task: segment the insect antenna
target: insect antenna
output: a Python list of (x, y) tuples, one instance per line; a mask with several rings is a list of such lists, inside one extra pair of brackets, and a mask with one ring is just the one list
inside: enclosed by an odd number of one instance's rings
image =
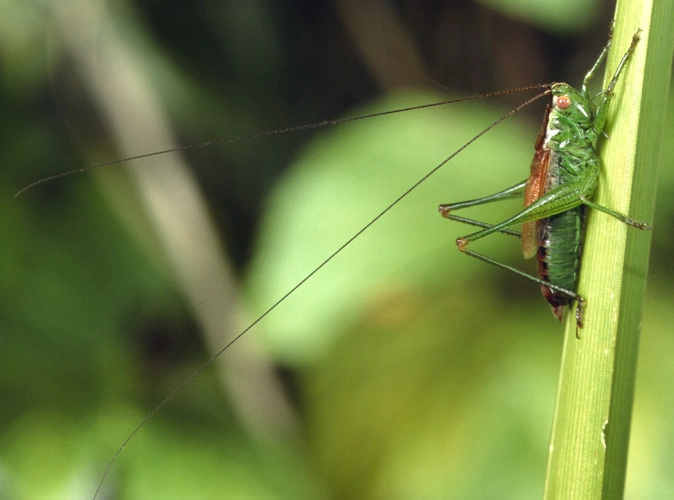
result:
[(493, 97), (531, 90), (537, 90), (549, 87), (548, 83), (471, 96), (435, 103), (415, 106), (354, 117), (348, 117), (289, 127), (229, 138), (219, 139), (157, 151), (105, 162), (63, 172), (46, 177), (28, 184), (15, 193), (12, 197), (17, 198), (25, 192), (41, 184), (72, 175), (83, 173), (105, 167), (181, 151), (206, 148), (213, 146), (256, 139), (264, 137), (279, 135), (311, 129), (315, 129), (405, 112), (430, 108), (485, 98)]

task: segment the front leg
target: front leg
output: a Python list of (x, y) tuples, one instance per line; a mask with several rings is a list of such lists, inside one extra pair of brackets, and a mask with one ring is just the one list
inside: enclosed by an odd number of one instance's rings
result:
[[(638, 29), (634, 35), (630, 46), (622, 58), (609, 84), (606, 89), (602, 91), (602, 99), (596, 110), (593, 128), (598, 137), (603, 132), (605, 124), (609, 105), (613, 95), (613, 90), (625, 65), (633, 53), (640, 39), (641, 29)], [(585, 83), (582, 88), (585, 89)]]

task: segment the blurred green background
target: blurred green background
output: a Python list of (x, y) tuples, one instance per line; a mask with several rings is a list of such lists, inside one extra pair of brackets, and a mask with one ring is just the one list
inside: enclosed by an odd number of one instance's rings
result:
[[(520, 95), (409, 113), (161, 156), (55, 180), (11, 198), (25, 184), (62, 171), (186, 144), (438, 101), (458, 96), (556, 80), (578, 83), (605, 43), (612, 2), (510, 2), (264, 1), (188, 2), (60, 0), (50, 1), (6, 0), (0, 5), (1, 147), (2, 299), (0, 303), (0, 497), (4, 499), (90, 499), (117, 447), (162, 399), (414, 182), (525, 96)], [(436, 205), (493, 193), (526, 177), (544, 103), (536, 104), (493, 130), (437, 173), (248, 333), (146, 424), (122, 451), (104, 483), (100, 498), (364, 499), (541, 498), (563, 333), (534, 285), (458, 254), (453, 241), (471, 230), (439, 218)], [(626, 498), (659, 499), (674, 496), (674, 433), (672, 269), (670, 264), (674, 148), (665, 140), (637, 383)], [(520, 262), (517, 240), (495, 235), (478, 248), (531, 271), (533, 264)], [(508, 203), (472, 212), (475, 217), (498, 221), (518, 208)], [(670, 111), (667, 138), (674, 133)]]

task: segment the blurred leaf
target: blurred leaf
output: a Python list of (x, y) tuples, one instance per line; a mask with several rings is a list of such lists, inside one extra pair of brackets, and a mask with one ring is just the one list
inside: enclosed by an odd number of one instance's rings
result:
[[(377, 118), (336, 128), (319, 136), (312, 146), (305, 152), (269, 202), (263, 222), (258, 250), (250, 270), (250, 286), (258, 311), (268, 307), (414, 183), (504, 111), (489, 111), (485, 104), (462, 103), (443, 109), (407, 112), (402, 116)], [(487, 272), (481, 264), (460, 254), (455, 248), (454, 239), (472, 230), (443, 220), (436, 212), (440, 203), (477, 197), (512, 185), (526, 177), (536, 129), (523, 125), (514, 117), (492, 130), (412, 193), (335, 259), (335, 263), (323, 270), (285, 303), (282, 313), (270, 317), (265, 328), (272, 345), (285, 359), (305, 359), (323, 351), (340, 331), (355, 320), (372, 303), (400, 288), (436, 286), (447, 279), (456, 286), (469, 284), (476, 269)], [(439, 95), (397, 97), (356, 113), (365, 114), (443, 100)], [(501, 220), (509, 209), (507, 204), (473, 211), (480, 220)], [(485, 241), (481, 248), (518, 248), (517, 240), (499, 237)]]
[(589, 25), (595, 17), (601, 3), (599, 0), (573, 0), (562, 2), (554, 0), (478, 0), (482, 3), (500, 11), (509, 16), (558, 32), (570, 32), (581, 31)]

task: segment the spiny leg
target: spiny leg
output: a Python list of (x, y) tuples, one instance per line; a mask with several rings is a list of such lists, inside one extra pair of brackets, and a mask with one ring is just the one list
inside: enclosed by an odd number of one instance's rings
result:
[(599, 66), (602, 64), (606, 57), (609, 49), (612, 43), (613, 29), (613, 23), (609, 31), (609, 35), (608, 40), (606, 44), (603, 48), (594, 64), (584, 77), (581, 89), (583, 95), (589, 98), (588, 91), (588, 85), (590, 81), (594, 76)]
[[(593, 129), (598, 136), (603, 133), (609, 105), (613, 95), (613, 90), (625, 65), (632, 55), (640, 38), (641, 29), (638, 29), (634, 35), (630, 46), (623, 56), (607, 88), (601, 92), (602, 96), (601, 102), (598, 104), (593, 125)], [(584, 81), (583, 88), (583, 92), (586, 92)]]
[(524, 272), (518, 269), (498, 261), (485, 255), (466, 248), (468, 242), (463, 238), (458, 238), (456, 242), (458, 249), (465, 254), (504, 270), (508, 271), (516, 275), (569, 296), (577, 303), (575, 314), (577, 328), (576, 335), (579, 339), (578, 330), (583, 328), (583, 324), (582, 313), (586, 303), (585, 299), (578, 293), (556, 285)]
[[(453, 221), (477, 227), (486, 228), (484, 229), (493, 227), (493, 225), (488, 223), (455, 215), (444, 211), (440, 208), (440, 213), (443, 217)], [(511, 236), (521, 238), (521, 234), (520, 232), (508, 229), (501, 229), (497, 232)]]
[[(584, 77), (581, 89), (582, 93), (587, 96), (587, 88), (590, 81), (594, 76), (599, 66), (603, 63), (612, 44), (613, 28), (612, 24), (609, 34), (609, 38), (607, 43), (602, 50), (599, 56), (592, 67)], [(627, 61), (635, 50), (636, 46), (640, 39), (640, 33), (643, 31), (639, 28), (634, 35), (630, 46), (622, 58), (618, 66), (610, 83), (603, 93), (610, 93), (616, 85), (619, 75)]]
[(653, 228), (644, 222), (633, 219), (613, 210), (598, 204), (597, 204), (582, 196), (581, 197), (582, 203), (591, 208), (605, 213), (630, 226), (642, 230), (650, 230)]
[(476, 199), (447, 204), (441, 204), (439, 207), (439, 211), (443, 217), (452, 218), (447, 215), (452, 211), (464, 208), (515, 198), (521, 196), (524, 191), (527, 182), (526, 180), (499, 192), (491, 195)]
[(611, 93), (613, 90), (622, 71), (624, 66), (632, 55), (640, 39), (640, 35), (642, 31), (639, 27), (633, 36), (631, 44), (622, 58), (615, 72), (613, 77), (604, 93)]

